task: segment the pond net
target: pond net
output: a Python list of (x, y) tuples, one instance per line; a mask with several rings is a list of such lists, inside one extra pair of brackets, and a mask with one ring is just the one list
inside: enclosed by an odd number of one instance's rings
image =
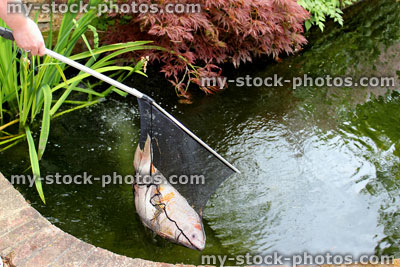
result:
[[(204, 208), (208, 200), (221, 184), (225, 180), (230, 176), (236, 172), (233, 168), (229, 166), (199, 142), (181, 128), (173, 121), (157, 108), (153, 105), (151, 101), (145, 98), (139, 99), (138, 97), (139, 108), (141, 116), (141, 131), (139, 143), (142, 150), (148, 135), (151, 139), (153, 157), (152, 161), (154, 166), (169, 180), (171, 184), (181, 195), (185, 197), (190, 205), (201, 215)], [(178, 182), (176, 185), (171, 182)]]

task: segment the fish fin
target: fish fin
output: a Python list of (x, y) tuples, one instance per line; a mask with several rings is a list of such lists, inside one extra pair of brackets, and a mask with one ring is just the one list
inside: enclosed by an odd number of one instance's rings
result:
[(155, 174), (157, 171), (157, 170), (153, 164), (151, 162), (151, 175)]
[(152, 155), (151, 154), (151, 143), (150, 136), (148, 135), (145, 143), (139, 167), (139, 172), (142, 174), (150, 174), (151, 168)]
[(142, 154), (143, 152), (140, 148), (140, 146), (139, 143), (135, 152), (134, 159), (134, 165), (135, 171), (138, 171), (139, 169), (140, 163), (142, 158)]

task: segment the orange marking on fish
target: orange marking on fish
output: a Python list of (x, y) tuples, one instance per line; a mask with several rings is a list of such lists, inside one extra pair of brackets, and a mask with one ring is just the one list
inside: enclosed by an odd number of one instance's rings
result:
[(153, 175), (156, 171), (155, 168), (153, 164), (151, 164), (151, 171)]
[(161, 201), (163, 202), (167, 202), (171, 200), (171, 199), (175, 197), (174, 193), (172, 192), (171, 192), (166, 195), (162, 197)]
[(199, 230), (203, 229), (202, 228), (200, 224), (195, 224), (194, 227)]

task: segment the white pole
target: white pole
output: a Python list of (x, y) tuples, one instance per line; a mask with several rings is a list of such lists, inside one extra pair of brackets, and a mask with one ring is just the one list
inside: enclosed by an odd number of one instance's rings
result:
[[(135, 96), (138, 98), (142, 98), (146, 97), (149, 99), (146, 95), (135, 89), (127, 86), (109, 77), (98, 72), (79, 63), (46, 48), (46, 54), (49, 56), (69, 65), (87, 73), (130, 94)], [(179, 127), (210, 152), (230, 168), (237, 173), (241, 172), (231, 164), (215, 151), (182, 124), (179, 121), (166, 111), (153, 100), (151, 100), (151, 104), (159, 110), (170, 119)]]
[(137, 90), (133, 88), (127, 86), (105, 75), (98, 72), (79, 63), (66, 57), (59, 54), (46, 48), (46, 54), (49, 56), (69, 65), (87, 73), (93, 76), (126, 92), (139, 98), (143, 98), (144, 94)]

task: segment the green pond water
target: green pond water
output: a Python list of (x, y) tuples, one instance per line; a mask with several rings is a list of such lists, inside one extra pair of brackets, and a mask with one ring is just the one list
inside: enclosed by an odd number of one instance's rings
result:
[[(123, 255), (165, 262), (200, 264), (201, 254), (265, 254), (278, 251), (286, 255), (306, 251), (313, 254), (326, 252), (355, 255), (368, 254), (400, 256), (400, 94), (394, 88), (347, 88), (301, 87), (294, 90), (290, 87), (236, 87), (232, 85), (222, 93), (211, 97), (198, 96), (192, 105), (179, 105), (161, 80), (149, 78), (131, 83), (147, 92), (157, 92), (151, 96), (243, 172), (226, 180), (210, 200), (204, 212), (207, 241), (206, 249), (201, 253), (162, 240), (144, 228), (135, 213), (131, 187), (127, 185), (110, 185), (103, 188), (99, 181), (92, 185), (44, 185), (47, 205), (41, 203), (35, 190), (25, 185), (16, 186), (37, 210), (58, 227), (85, 241)], [(372, 0), (362, 2), (346, 10), (344, 28), (329, 22), (324, 33), (316, 31), (309, 33), (309, 45), (297, 55), (286, 58), (280, 63), (259, 61), (230, 72), (229, 79), (246, 75), (265, 77), (277, 74), (288, 79), (306, 74), (313, 76), (393, 76), (399, 85), (400, 63), (400, 4), (393, 0)], [(126, 175), (134, 173), (132, 162), (139, 135), (139, 115), (135, 98), (124, 99), (115, 97), (93, 107), (63, 116), (53, 121), (49, 145), (41, 162), (42, 175), (59, 173), (73, 175), (87, 173), (94, 176), (116, 173)], [(26, 143), (22, 143), (17, 147), (0, 154), (0, 170), (9, 177), (23, 172), (29, 165)]]

